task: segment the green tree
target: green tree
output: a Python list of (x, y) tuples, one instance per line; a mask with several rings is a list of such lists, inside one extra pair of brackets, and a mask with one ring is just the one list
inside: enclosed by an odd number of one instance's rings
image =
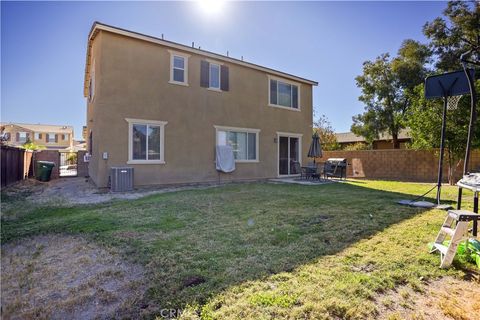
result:
[[(472, 2), (450, 1), (443, 13), (444, 17), (439, 17), (425, 24), (423, 31), (429, 41), (429, 47), (432, 51), (436, 69), (435, 73), (447, 72), (462, 69), (460, 59), (461, 54), (471, 49), (479, 41), (480, 27), (480, 6), (478, 2)], [(442, 99), (425, 100), (423, 85), (418, 85), (410, 96), (414, 106), (409, 111), (407, 123), (411, 130), (412, 140), (411, 148), (424, 149), (438, 148), (440, 144), (442, 113)], [(446, 135), (445, 134), (446, 159), (449, 170), (449, 182), (453, 183), (454, 176), (465, 153), (466, 143), (470, 113), (470, 99), (468, 95), (460, 100), (457, 108), (447, 112)], [(480, 146), (480, 127), (477, 122), (472, 143), (473, 148)], [(478, 50), (470, 59), (480, 59)], [(476, 90), (480, 93), (480, 82), (476, 81)], [(480, 112), (480, 105), (477, 104), (477, 112)]]
[(348, 151), (353, 151), (366, 150), (370, 150), (372, 149), (371, 145), (368, 144), (363, 142), (357, 142), (353, 144), (350, 144), (344, 147), (343, 150)]
[(341, 147), (337, 140), (333, 127), (328, 119), (325, 115), (321, 115), (318, 119), (314, 121), (314, 131), (317, 131), (319, 135), (321, 144), (322, 145), (322, 149), (326, 151), (337, 150), (341, 149)]
[[(442, 99), (428, 100), (424, 99), (424, 89), (423, 85), (419, 85), (415, 89), (412, 99), (412, 105), (407, 118), (407, 123), (409, 127), (412, 140), (411, 147), (415, 149), (431, 149), (440, 147), (443, 103)], [(445, 139), (445, 157), (448, 167), (448, 179), (450, 184), (455, 184), (454, 178), (465, 152), (466, 143), (470, 113), (470, 100), (469, 96), (463, 96), (459, 102), (457, 108), (448, 110), (447, 115)], [(475, 127), (474, 137), (472, 145), (473, 148), (480, 147), (480, 125)], [(477, 92), (480, 89), (480, 79), (476, 83)], [(480, 107), (476, 109), (480, 112)]]
[(353, 123), (350, 129), (356, 134), (364, 137), (369, 145), (383, 133), (389, 133), (392, 137), (394, 148), (399, 149), (398, 135), (401, 129), (405, 128), (405, 115), (410, 105), (410, 98), (415, 86), (422, 82), (428, 70), (426, 66), (430, 59), (431, 53), (427, 46), (413, 40), (405, 40), (398, 51), (397, 57), (391, 58), (389, 53), (382, 54), (373, 61), (366, 61), (363, 65), (363, 74), (355, 78), (357, 85), (362, 91), (359, 100), (365, 104), (365, 113), (352, 117)]
[[(480, 42), (480, 2), (474, 1), (469, 2), (459, 1), (449, 1), (447, 7), (443, 12), (444, 17), (439, 17), (430, 22), (426, 23), (423, 28), (423, 32), (430, 42), (429, 46), (435, 57), (435, 67), (440, 72), (447, 72), (461, 69), (460, 56), (472, 47), (479, 46)], [(480, 53), (477, 51), (472, 59), (480, 60)]]
[(41, 150), (46, 148), (43, 146), (38, 145), (33, 142), (29, 139), (27, 139), (27, 141), (22, 145), (22, 149), (23, 148), (27, 150), (31, 150), (35, 151), (36, 150)]

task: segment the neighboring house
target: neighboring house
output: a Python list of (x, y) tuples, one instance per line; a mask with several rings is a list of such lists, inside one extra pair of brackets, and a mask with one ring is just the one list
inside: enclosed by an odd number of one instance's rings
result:
[(28, 141), (30, 141), (38, 145), (43, 146), (48, 149), (62, 149), (71, 148), (73, 144), (74, 131), (72, 126), (60, 125), (29, 124), (20, 123), (1, 123), (2, 128), (2, 132), (5, 136), (5, 143), (9, 145), (20, 146), (24, 144)]
[[(89, 175), (98, 187), (108, 186), (110, 167), (129, 166), (134, 168), (134, 185), (143, 185), (259, 179), (298, 174), (298, 163), (305, 163), (312, 132), (312, 88), (317, 82), (233, 58), (99, 23), (94, 23), (88, 39), (84, 92), (87, 101), (87, 149), (90, 153)], [(215, 168), (215, 147), (226, 143), (233, 147), (236, 160), (236, 170), (231, 174), (218, 173)]]
[(86, 151), (86, 141), (82, 140), (74, 140), (73, 143), (73, 150), (76, 151)]
[[(368, 144), (363, 136), (358, 136), (351, 132), (347, 132), (345, 133), (335, 133), (338, 142), (342, 148), (342, 149), (350, 145), (355, 145), (353, 144), (359, 143)], [(374, 140), (372, 144), (372, 149), (393, 149), (393, 143), (391, 135), (385, 133), (380, 135), (379, 139)], [(409, 129), (402, 129), (399, 134), (398, 138), (400, 145), (400, 149), (406, 149), (406, 143), (410, 142), (411, 138), (409, 133)]]

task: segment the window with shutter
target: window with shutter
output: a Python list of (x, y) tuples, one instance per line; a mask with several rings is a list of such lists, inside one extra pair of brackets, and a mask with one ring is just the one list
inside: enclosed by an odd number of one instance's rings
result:
[(46, 142), (49, 143), (54, 143), (58, 141), (57, 135), (54, 133), (48, 133), (46, 136)]
[(215, 89), (219, 90), (220, 88), (220, 77), (221, 79), (220, 72), (220, 65), (212, 63), (210, 63), (209, 68), (209, 88), (211, 89)]

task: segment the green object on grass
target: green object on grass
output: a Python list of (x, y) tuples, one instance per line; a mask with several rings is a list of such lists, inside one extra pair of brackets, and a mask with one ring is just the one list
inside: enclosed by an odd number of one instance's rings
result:
[[(469, 239), (468, 242), (464, 241), (460, 242), (457, 249), (457, 256), (459, 259), (468, 261), (474, 263), (480, 270), (480, 241), (473, 239)], [(443, 242), (443, 246), (448, 246), (451, 241), (447, 240)], [(433, 250), (433, 242), (428, 244), (429, 250)], [(466, 251), (466, 247), (469, 249)]]

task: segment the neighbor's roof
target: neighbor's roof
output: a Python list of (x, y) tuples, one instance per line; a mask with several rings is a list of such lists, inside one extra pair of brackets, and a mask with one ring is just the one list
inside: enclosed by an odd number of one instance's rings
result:
[(197, 54), (207, 57), (220, 60), (258, 70), (263, 71), (269, 74), (276, 75), (288, 79), (317, 86), (318, 82), (300, 77), (287, 73), (252, 63), (247, 62), (242, 60), (200, 49), (155, 37), (128, 30), (112, 26), (98, 22), (94, 22), (88, 37), (88, 42), (85, 73), (84, 84), (84, 96), (88, 96), (88, 81), (90, 70), (91, 61), (90, 61), (92, 42), (99, 31), (106, 31), (125, 36), (138, 39), (172, 48), (181, 50)]
[(35, 124), (16, 123), (8, 122), (10, 123), (3, 122), (2, 121), (1, 126), (7, 126), (12, 125), (23, 128), (29, 131), (38, 132), (44, 132), (49, 133), (47, 132), (56, 133), (66, 133), (73, 132), (73, 126), (61, 125), (57, 125)]
[[(344, 133), (336, 133), (337, 143), (342, 143), (365, 142), (365, 138), (361, 136), (358, 136), (351, 132), (346, 132)], [(399, 134), (398, 139), (409, 139), (411, 138), (410, 133), (410, 129), (406, 128), (408, 129), (402, 129)], [(391, 135), (387, 133), (382, 133), (379, 138), (374, 141), (390, 140), (392, 139)]]

